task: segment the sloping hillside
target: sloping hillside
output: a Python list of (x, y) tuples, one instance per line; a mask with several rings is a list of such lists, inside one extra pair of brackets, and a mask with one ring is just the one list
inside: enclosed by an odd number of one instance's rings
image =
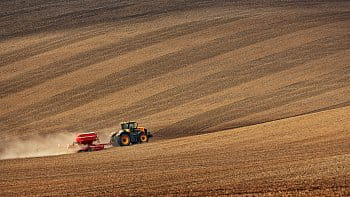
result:
[(339, 195), (348, 196), (350, 192), (349, 180), (350, 174), (350, 147), (349, 143), (350, 135), (350, 107), (345, 107), (332, 110), (231, 130), (150, 143), (126, 147), (115, 148), (104, 151), (80, 154), (74, 154), (51, 157), (0, 161), (1, 176), (0, 181), (0, 194), (4, 196), (15, 195), (60, 195), (64, 194), (73, 196), (80, 195), (176, 195), (234, 195), (244, 194), (265, 195), (301, 195), (320, 196)]
[(350, 101), (349, 35), (350, 7), (348, 2), (284, 2), (274, 1), (262, 3), (250, 1), (239, 2), (201, 1), (54, 1), (26, 1), (22, 3), (11, 1), (1, 1), (0, 86), (0, 135), (5, 141), (13, 137), (61, 132), (102, 131), (111, 132), (124, 120), (137, 120), (157, 133), (158, 138), (173, 138), (245, 126), (348, 105)]
[(349, 195), (350, 159), (350, 5), (349, 1), (303, 0), (291, 1), (269, 0), (265, 1), (187, 0), (162, 1), (110, 0), (1, 0), (0, 5), (0, 135), (2, 142), (0, 158), (12, 147), (20, 147), (16, 153), (29, 148), (35, 150), (38, 144), (49, 147), (74, 137), (63, 135), (92, 130), (106, 136), (117, 128), (122, 120), (136, 120), (155, 134), (151, 143), (126, 147), (119, 147), (97, 152), (35, 158), (0, 160), (0, 196), (19, 195), (180, 195), (307, 195)]

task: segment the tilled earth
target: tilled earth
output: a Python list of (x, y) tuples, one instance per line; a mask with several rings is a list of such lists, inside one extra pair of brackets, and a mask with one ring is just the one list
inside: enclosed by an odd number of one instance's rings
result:
[(120, 121), (136, 120), (155, 134), (150, 143), (91, 153), (0, 161), (0, 195), (89, 195), (212, 195), (227, 194), (280, 195), (293, 194), (318, 195), (349, 195), (350, 113), (350, 3), (346, 1), (252, 1), (179, 1), (94, 0), (78, 1), (50, 0), (5, 0), (0, 2), (0, 136), (3, 142), (0, 148), (0, 159), (8, 146), (19, 140), (54, 134), (94, 131), (104, 135), (116, 130)]
[(261, 195), (308, 195), (312, 196), (327, 195), (350, 195), (349, 179), (350, 175), (350, 147), (349, 143), (350, 133), (350, 106), (337, 109), (231, 130), (155, 142), (127, 147), (118, 147), (98, 152), (75, 154), (38, 158), (3, 160), (0, 163), (1, 174), (0, 189), (2, 195), (66, 195), (174, 195), (240, 195), (244, 194)]

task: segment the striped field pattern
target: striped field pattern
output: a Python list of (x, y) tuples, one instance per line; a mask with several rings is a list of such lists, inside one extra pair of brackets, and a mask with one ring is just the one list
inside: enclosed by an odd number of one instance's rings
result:
[(1, 13), (1, 34), (0, 128), (2, 137), (66, 131), (73, 132), (103, 130), (110, 130), (124, 120), (137, 120), (155, 131), (163, 138), (171, 138), (209, 132), (255, 124), (337, 107), (350, 105), (349, 26), (350, 13), (341, 3), (326, 5), (279, 4), (250, 6), (243, 3), (183, 2), (145, 4), (129, 1), (116, 2), (112, 1), (88, 3), (85, 7), (74, 1), (68, 4), (60, 1), (30, 2), (21, 6), (11, 1), (3, 1)]
[[(218, 131), (247, 127), (317, 113), (323, 114), (333, 110), (343, 110), (345, 121), (350, 104), (350, 3), (346, 1), (311, 0), (307, 1), (269, 1), (181, 0), (168, 1), (104, 0), (24, 0), (1, 0), (0, 5), (0, 135), (4, 143), (11, 143), (12, 139), (63, 132), (74, 133), (92, 131), (107, 133), (117, 130), (121, 121), (136, 120), (153, 132), (155, 143), (168, 143), (170, 148), (177, 138), (194, 139), (199, 134), (225, 136)], [(350, 147), (346, 143), (350, 136), (342, 133), (338, 150), (349, 154)], [(249, 190), (239, 188), (254, 188), (253, 185), (235, 182), (240, 194), (247, 192), (264, 192), (261, 188)], [(198, 196), (210, 192), (201, 188)], [(227, 194), (222, 190), (218, 189), (213, 194)], [(177, 193), (164, 189), (162, 194)], [(147, 190), (146, 194), (158, 194)], [(111, 150), (106, 152), (100, 154), (111, 154)], [(214, 151), (215, 146), (209, 145)]]

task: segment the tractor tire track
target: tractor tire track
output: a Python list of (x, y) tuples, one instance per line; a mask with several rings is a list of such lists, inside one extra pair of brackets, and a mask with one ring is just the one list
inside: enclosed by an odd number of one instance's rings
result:
[(196, 21), (161, 29), (156, 31), (135, 36), (120, 42), (110, 44), (87, 52), (83, 52), (63, 60), (30, 71), (14, 78), (3, 81), (0, 82), (0, 99), (9, 95), (45, 82), (51, 79), (77, 70), (115, 57), (123, 54), (161, 42), (165, 40), (178, 37), (200, 31), (206, 28), (232, 22), (241, 19), (241, 17), (236, 18), (222, 19), (215, 19), (211, 21)]
[[(244, 31), (221, 39), (217, 39), (212, 42), (206, 44), (192, 49), (188, 49), (180, 51), (174, 54), (170, 54), (130, 68), (118, 73), (111, 74), (105, 78), (94, 83), (83, 86), (63, 93), (55, 96), (49, 99), (25, 108), (17, 113), (13, 112), (0, 118), (4, 122), (10, 125), (22, 125), (30, 122), (34, 120), (38, 120), (70, 109), (92, 101), (103, 96), (123, 89), (127, 87), (141, 82), (145, 79), (150, 79), (200, 61), (243, 47), (278, 36), (309, 28), (326, 24), (331, 22), (345, 20), (348, 13), (332, 14), (333, 19), (327, 14), (317, 15), (318, 18), (322, 17), (325, 21), (313, 18), (310, 15), (292, 18), (292, 21), (287, 22), (285, 21), (264, 25), (258, 29)], [(280, 27), (279, 31), (274, 30), (272, 25)], [(145, 76), (148, 70), (153, 70), (153, 72)], [(132, 81), (128, 80), (131, 76), (132, 73)], [(189, 27), (184, 27), (182, 31)], [(166, 33), (164, 37), (169, 37)], [(226, 47), (222, 47), (224, 42)], [(15, 120), (12, 124), (11, 119)], [(230, 19), (229, 22), (236, 19)], [(67, 66), (64, 71), (67, 72)], [(70, 64), (75, 66), (78, 64)], [(17, 86), (10, 86), (12, 88)], [(45, 76), (47, 77), (47, 72)], [(22, 83), (17, 83), (23, 85)]]
[[(323, 57), (330, 54), (336, 53), (337, 51), (347, 49), (348, 44), (340, 38), (336, 39), (328, 37), (327, 39), (318, 40), (303, 46), (291, 49), (275, 54), (241, 65), (230, 70), (226, 70), (210, 75), (192, 83), (177, 87), (144, 99), (134, 104), (130, 104), (127, 108), (119, 109), (105, 113), (102, 116), (86, 120), (77, 125), (72, 126), (72, 128), (82, 128), (92, 130), (105, 127), (107, 128), (115, 124), (115, 119), (139, 119), (159, 112), (165, 110), (169, 110), (205, 96), (208, 96), (232, 87), (240, 85), (257, 79), (263, 77), (287, 70), (306, 63)], [(323, 50), (319, 50), (319, 46), (322, 46)], [(143, 113), (137, 113), (141, 111)]]
[[(118, 22), (131, 19), (144, 20), (151, 20), (162, 15), (180, 11), (190, 10), (196, 8), (212, 6), (216, 4), (210, 1), (198, 3), (192, 3), (195, 1), (185, 2), (168, 2), (156, 1), (151, 3), (135, 1), (128, 1), (124, 0), (120, 1), (90, 1), (85, 2), (85, 5), (89, 5), (88, 9), (84, 9), (78, 2), (73, 2), (67, 3), (67, 1), (61, 0), (51, 3), (49, 2), (39, 3), (31, 6), (35, 7), (40, 6), (40, 8), (34, 8), (31, 13), (25, 10), (21, 10), (16, 13), (6, 11), (9, 10), (15, 10), (16, 3), (4, 4), (6, 2), (0, 2), (0, 12), (3, 17), (3, 22), (0, 22), (0, 41), (18, 37), (30, 35), (36, 33), (75, 28), (79, 27), (82, 28), (91, 25), (113, 22)], [(16, 20), (15, 24), (9, 23)], [(45, 16), (40, 13), (47, 13)], [(46, 6), (45, 4), (50, 4)]]
[[(300, 47), (289, 49), (285, 51), (261, 58), (233, 68), (229, 70), (224, 70), (220, 72), (210, 75), (192, 83), (177, 87), (144, 99), (136, 103), (128, 105), (127, 107), (110, 111), (97, 117), (84, 120), (68, 127), (56, 127), (55, 130), (77, 130), (78, 128), (82, 130), (94, 130), (103, 128), (107, 128), (114, 125), (116, 119), (138, 119), (149, 116), (164, 110), (168, 110), (187, 103), (205, 96), (211, 95), (229, 88), (258, 79), (258, 78), (270, 75), (287, 70), (306, 63), (310, 61), (316, 60), (330, 54), (347, 49), (348, 44), (342, 40), (342, 36), (334, 36), (314, 41)], [(45, 133), (54, 132), (48, 127), (49, 131), (43, 128), (42, 129)], [(319, 50), (321, 45), (324, 50)], [(141, 111), (143, 113), (137, 113)]]
[[(232, 120), (237, 119), (267, 110), (288, 104), (289, 103), (319, 95), (336, 89), (350, 86), (350, 66), (325, 75), (321, 79), (310, 80), (304, 81), (281, 88), (281, 89), (263, 96), (249, 98), (203, 113), (178, 122), (160, 130), (157, 134), (161, 136), (161, 138), (173, 138), (177, 136), (186, 136), (203, 133), (203, 131), (213, 125), (217, 125)], [(235, 125), (231, 125), (226, 128), (222, 128), (219, 130), (242, 127), (259, 124), (266, 122), (274, 121), (277, 119), (265, 119), (263, 116), (261, 121), (250, 122), (241, 122)], [(294, 116), (280, 117), (280, 119), (283, 119), (310, 113), (315, 111), (311, 111), (300, 114), (295, 114)], [(205, 133), (210, 132), (216, 132), (206, 130)], [(196, 126), (191, 126), (194, 121)]]

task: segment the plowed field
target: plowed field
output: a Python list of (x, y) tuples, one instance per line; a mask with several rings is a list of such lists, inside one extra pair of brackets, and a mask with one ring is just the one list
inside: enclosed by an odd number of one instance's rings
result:
[(0, 158), (4, 158), (13, 144), (22, 144), (21, 151), (35, 147), (38, 137), (52, 144), (50, 136), (92, 131), (105, 135), (117, 129), (121, 121), (135, 120), (153, 132), (154, 138), (147, 144), (113, 148), (99, 152), (19, 159), (0, 160), (0, 195), (199, 195), (297, 195), (350, 195), (350, 3), (346, 1), (311, 0), (307, 1), (223, 1), (184, 1), (88, 0), (84, 1), (46, 0), (2, 0), (0, 4), (0, 135), (2, 142)]

